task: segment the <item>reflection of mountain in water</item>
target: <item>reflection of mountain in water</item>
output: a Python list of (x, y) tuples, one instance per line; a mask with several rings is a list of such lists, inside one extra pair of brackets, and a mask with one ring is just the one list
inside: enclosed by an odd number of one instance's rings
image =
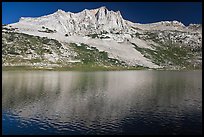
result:
[(202, 93), (200, 72), (177, 72), (131, 71), (126, 72), (21, 72), (3, 72), (3, 87), (2, 100), (3, 106), (2, 110), (5, 112), (9, 110), (25, 121), (29, 121), (33, 119), (33, 121), (40, 122), (42, 121), (50, 126), (60, 130), (66, 130), (67, 125), (83, 130), (87, 130), (87, 128), (100, 132), (101, 131), (110, 131), (114, 132), (114, 129), (124, 128), (120, 131), (125, 130), (124, 124), (130, 121), (138, 123), (142, 122), (141, 127), (150, 126), (155, 122), (159, 122), (165, 126), (171, 124), (179, 126), (182, 126), (182, 120), (190, 116), (194, 115), (200, 118), (201, 110)]

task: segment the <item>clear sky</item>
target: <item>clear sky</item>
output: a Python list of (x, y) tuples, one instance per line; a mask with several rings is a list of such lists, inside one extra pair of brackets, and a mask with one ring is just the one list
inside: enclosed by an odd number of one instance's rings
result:
[(2, 2), (2, 23), (5, 24), (13, 23), (18, 21), (20, 17), (38, 17), (44, 15), (50, 14), (54, 12), (58, 9), (61, 9), (65, 11), (75, 12), (79, 12), (85, 9), (92, 9), (97, 8), (102, 6), (106, 6), (110, 10), (117, 11), (118, 9), (121, 13), (124, 19), (129, 20), (133, 22), (140, 23), (149, 23), (161, 21), (168, 21), (175, 20), (180, 21), (186, 25), (193, 23), (197, 23), (202, 24), (202, 2)]

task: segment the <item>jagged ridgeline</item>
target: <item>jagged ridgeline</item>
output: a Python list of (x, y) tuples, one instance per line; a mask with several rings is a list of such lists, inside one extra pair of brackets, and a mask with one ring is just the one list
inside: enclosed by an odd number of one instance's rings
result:
[(191, 24), (187, 26), (177, 21), (163, 21), (155, 23), (147, 24), (134, 23), (124, 19), (119, 11), (116, 12), (103, 7), (96, 9), (86, 9), (78, 13), (64, 12), (66, 11), (59, 10), (52, 14), (36, 18), (21, 18), (19, 22), (2, 26), (2, 63), (3, 68), (14, 68), (18, 67), (25, 68), (32, 68), (51, 69), (55, 68), (68, 70), (73, 69), (88, 70), (92, 68), (109, 70), (116, 69), (139, 69), (143, 68), (160, 69), (202, 69), (202, 24)]

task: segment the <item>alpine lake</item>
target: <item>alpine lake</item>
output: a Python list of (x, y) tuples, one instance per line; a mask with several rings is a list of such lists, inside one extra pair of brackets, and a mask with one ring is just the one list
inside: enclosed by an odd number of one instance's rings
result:
[(21, 135), (25, 134), (50, 135), (56, 134), (76, 135), (86, 134), (90, 135), (94, 134), (101, 135), (112, 134), (121, 135), (125, 134), (144, 135), (152, 134), (155, 135), (173, 135), (182, 134), (193, 135), (202, 134), (202, 70), (190, 71), (167, 71), (145, 70), (113, 71), (94, 71), (90, 72), (70, 71), (14, 71), (2, 71), (2, 127), (3, 135), (9, 135), (16, 134)]

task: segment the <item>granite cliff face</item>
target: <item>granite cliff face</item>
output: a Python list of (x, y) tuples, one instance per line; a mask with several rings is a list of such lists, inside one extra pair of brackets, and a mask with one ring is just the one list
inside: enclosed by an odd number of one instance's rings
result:
[[(99, 8), (90, 10), (86, 9), (78, 13), (64, 12), (66, 11), (59, 10), (52, 14), (36, 18), (22, 17), (20, 18), (19, 22), (3, 26), (2, 50), (3, 50), (2, 58), (3, 62), (3, 66), (21, 65), (38, 66), (44, 67), (49, 66), (57, 66), (72, 65), (76, 63), (87, 64), (88, 63), (107, 66), (122, 66), (126, 67), (133, 66), (141, 66), (149, 68), (181, 69), (190, 68), (190, 69), (201, 68), (202, 64), (202, 24), (191, 24), (187, 26), (177, 21), (163, 21), (155, 23), (146, 24), (134, 23), (124, 19), (119, 11), (116, 12), (108, 10), (105, 6)], [(32, 50), (31, 47), (35, 47)]]
[(70, 35), (77, 34), (77, 35), (86, 33), (95, 32), (100, 32), (101, 30), (110, 31), (111, 29), (115, 29), (123, 31), (126, 30), (127, 32), (128, 28), (126, 23), (123, 19), (119, 11), (118, 12), (110, 11), (105, 7), (100, 7), (102, 8), (92, 10), (88, 10), (86, 9), (81, 12), (77, 13), (66, 12), (61, 10), (56, 11), (55, 13), (37, 18), (21, 18), (18, 24), (21, 25), (35, 26), (39, 28), (40, 30), (42, 26), (45, 26), (51, 29), (61, 33), (69, 33)]

